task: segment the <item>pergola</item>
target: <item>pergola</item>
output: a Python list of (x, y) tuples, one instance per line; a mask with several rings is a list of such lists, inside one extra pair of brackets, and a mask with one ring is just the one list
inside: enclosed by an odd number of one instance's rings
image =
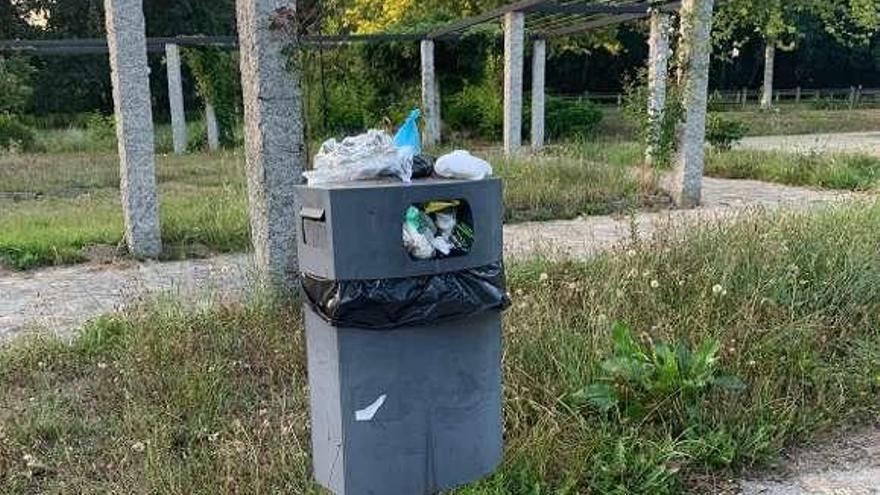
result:
[[(428, 146), (440, 142), (441, 124), (440, 99), (434, 61), (434, 46), (437, 41), (454, 41), (467, 35), (479, 25), (503, 19), (504, 55), (504, 149), (509, 155), (521, 151), (525, 43), (532, 43), (532, 104), (531, 147), (539, 150), (544, 142), (546, 39), (567, 36), (633, 20), (650, 18), (649, 99), (646, 103), (651, 121), (659, 121), (665, 104), (670, 13), (681, 6), (711, 19), (712, 1), (645, 1), (625, 3), (591, 2), (587, 0), (519, 0), (490, 11), (416, 33), (392, 34), (294, 35), (296, 24), (282, 25), (281, 34), (273, 25), (274, 21), (294, 18), (296, 0), (236, 0), (238, 37), (192, 36), (147, 39), (141, 0), (105, 0), (107, 39), (41, 40), (0, 40), (0, 52), (46, 55), (109, 53), (120, 161), (121, 189), (126, 241), (130, 252), (137, 257), (157, 257), (161, 252), (147, 52), (165, 52), (175, 152), (182, 153), (186, 146), (179, 46), (213, 46), (240, 50), (246, 134), (245, 144), (252, 238), (257, 272), (269, 283), (286, 289), (295, 286), (296, 258), (294, 191), (306, 162), (302, 105), (296, 77), (285, 69), (285, 49), (291, 46), (322, 46), (353, 43), (420, 42), (421, 53), (421, 96), (426, 125), (423, 139)], [(700, 167), (682, 166), (689, 202), (699, 201)], [(217, 128), (210, 102), (206, 102), (206, 118), (210, 146), (217, 147)], [(708, 40), (709, 33), (703, 24), (700, 32), (683, 17), (683, 26)], [(695, 117), (692, 130), (683, 135), (697, 135), (700, 119)], [(692, 69), (706, 77), (709, 65)], [(693, 91), (705, 101), (705, 88)], [(693, 107), (706, 107), (698, 97)], [(708, 52), (701, 54), (708, 63)], [(649, 143), (648, 158), (653, 154)]]
[[(499, 8), (417, 33), (348, 34), (344, 35), (302, 35), (295, 41), (302, 46), (320, 46), (359, 43), (380, 43), (396, 41), (421, 42), (422, 107), (425, 118), (425, 143), (430, 146), (441, 141), (441, 106), (434, 62), (434, 45), (436, 41), (454, 42), (466, 36), (477, 27), (504, 18), (504, 148), (507, 153), (515, 153), (521, 146), (523, 94), (524, 47), (527, 37), (532, 44), (531, 147), (536, 150), (544, 145), (544, 122), (546, 39), (575, 35), (608, 26), (651, 17), (658, 22), (651, 22), (652, 48), (659, 40), (664, 50), (653, 50), (649, 61), (652, 69), (659, 65), (665, 74), (667, 47), (668, 13), (679, 8), (681, 1), (621, 3), (592, 3), (582, 0), (520, 0)], [(186, 130), (183, 106), (179, 46), (211, 46), (226, 49), (238, 49), (238, 38), (233, 36), (176, 36), (146, 38), (147, 53), (166, 53), (169, 95), (175, 153), (183, 153), (186, 147)], [(107, 40), (103, 38), (57, 40), (0, 40), (0, 51), (49, 56), (109, 53)], [(214, 149), (218, 146), (216, 117), (209, 101), (206, 106), (209, 147)], [(665, 82), (656, 77), (650, 77), (651, 94), (665, 93)], [(651, 108), (661, 112), (663, 106), (652, 103)], [(660, 70), (650, 70), (651, 74), (659, 74)]]

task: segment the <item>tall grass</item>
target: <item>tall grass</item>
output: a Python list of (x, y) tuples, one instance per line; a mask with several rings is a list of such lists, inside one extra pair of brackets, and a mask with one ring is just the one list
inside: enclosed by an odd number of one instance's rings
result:
[(880, 158), (862, 154), (824, 153), (805, 154), (788, 152), (740, 150), (733, 152), (714, 151), (707, 156), (706, 173), (710, 176), (738, 179), (750, 179), (802, 186), (809, 186), (845, 190), (868, 190), (876, 188), (880, 182)]
[[(734, 221), (684, 233), (676, 225), (661, 230), (651, 239), (586, 262), (531, 262), (510, 267), (509, 283), (514, 305), (505, 316), (505, 461), (498, 474), (457, 492), (465, 495), (718, 492), (739, 470), (773, 461), (785, 444), (806, 440), (816, 431), (864, 420), (877, 414), (880, 385), (880, 257), (880, 204), (859, 203), (811, 213), (747, 214)], [(94, 321), (71, 346), (50, 338), (19, 340), (0, 352), (0, 489), (9, 493), (97, 493), (132, 490), (145, 493), (320, 493), (309, 481), (306, 375), (298, 304), (258, 301), (191, 312), (169, 302)], [(657, 352), (663, 342), (696, 349), (711, 339), (721, 343), (715, 368), (744, 382), (745, 390), (708, 389), (696, 394), (662, 389), (650, 398), (634, 393), (627, 401), (654, 407), (598, 409), (574, 400), (575, 394), (604, 375), (600, 364), (612, 356), (611, 327), (614, 321), (627, 322), (644, 352)]]

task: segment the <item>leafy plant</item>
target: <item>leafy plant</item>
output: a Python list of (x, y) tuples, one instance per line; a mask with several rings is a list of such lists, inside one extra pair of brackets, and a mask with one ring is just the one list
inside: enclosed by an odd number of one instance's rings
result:
[(85, 122), (85, 127), (90, 139), (95, 142), (105, 142), (114, 140), (116, 136), (115, 121), (114, 116), (101, 114), (100, 112), (93, 112), (88, 115)]
[(654, 150), (654, 154), (657, 158), (655, 165), (661, 167), (668, 167), (671, 163), (677, 147), (676, 131), (678, 123), (684, 119), (684, 109), (681, 103), (680, 90), (676, 85), (672, 84), (668, 87), (665, 107), (663, 113), (663, 118), (659, 121), (648, 113), (648, 90), (645, 71), (641, 71), (639, 75), (625, 84), (625, 91), (623, 113), (625, 117), (636, 129), (639, 140)]
[(723, 151), (728, 151), (732, 149), (734, 145), (738, 143), (744, 138), (748, 131), (748, 126), (744, 123), (740, 121), (727, 118), (717, 113), (713, 113), (709, 115), (706, 130), (706, 138), (708, 142), (716, 148)]
[[(218, 125), (220, 143), (225, 146), (231, 146), (235, 144), (234, 134), (236, 117), (240, 112), (236, 102), (240, 101), (240, 81), (237, 61), (234, 54), (227, 52), (215, 47), (186, 48), (182, 53), (184, 61), (195, 79), (199, 95), (205, 103), (211, 103), (214, 107)], [(208, 142), (206, 133), (204, 139), (200, 139), (200, 144)]]
[(31, 85), (31, 78), (34, 71), (24, 58), (16, 57), (8, 58), (0, 55), (0, 114), (7, 113), (18, 113), (22, 112), (33, 94), (33, 89)]
[(720, 342), (715, 339), (704, 340), (693, 350), (683, 342), (673, 345), (663, 342), (646, 345), (639, 343), (626, 325), (617, 322), (612, 331), (613, 353), (601, 363), (599, 377), (597, 381), (571, 395), (575, 404), (588, 404), (602, 411), (619, 410), (626, 416), (643, 418), (662, 404), (675, 399), (680, 399), (692, 403), (714, 388), (735, 391), (744, 389), (744, 383), (735, 376), (722, 374), (719, 369)]
[(34, 130), (21, 122), (13, 116), (0, 114), (0, 150), (10, 150), (28, 151), (33, 150), (36, 146), (36, 135)]
[(592, 136), (604, 116), (598, 106), (586, 99), (571, 101), (556, 97), (548, 97), (546, 103), (546, 128), (548, 137), (552, 139), (571, 138), (584, 138)]

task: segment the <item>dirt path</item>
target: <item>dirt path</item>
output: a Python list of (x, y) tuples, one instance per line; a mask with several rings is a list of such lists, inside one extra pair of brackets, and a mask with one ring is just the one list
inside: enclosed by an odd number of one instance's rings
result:
[(745, 138), (738, 147), (746, 149), (790, 151), (802, 153), (829, 152), (850, 152), (871, 154), (880, 157), (880, 132), (862, 132), (858, 133), (818, 134), (783, 136), (769, 136), (751, 137)]

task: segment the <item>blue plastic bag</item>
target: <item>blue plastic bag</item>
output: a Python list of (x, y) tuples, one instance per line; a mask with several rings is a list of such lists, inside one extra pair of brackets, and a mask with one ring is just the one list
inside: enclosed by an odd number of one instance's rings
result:
[(412, 148), (414, 156), (421, 154), (421, 141), (420, 134), (417, 122), (420, 116), (420, 109), (414, 108), (404, 123), (397, 132), (394, 138), (393, 142), (396, 147), (400, 148), (408, 146)]

